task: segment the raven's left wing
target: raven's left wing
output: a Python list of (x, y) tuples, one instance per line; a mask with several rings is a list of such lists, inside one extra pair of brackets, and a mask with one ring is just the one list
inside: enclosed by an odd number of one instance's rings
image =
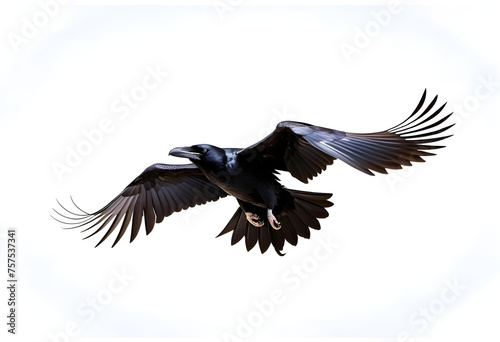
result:
[(93, 213), (87, 213), (78, 208), (81, 213), (74, 213), (61, 206), (68, 213), (64, 215), (54, 210), (64, 221), (54, 218), (60, 222), (69, 225), (67, 228), (87, 227), (84, 231), (94, 228), (97, 229), (86, 238), (94, 235), (111, 223), (105, 234), (96, 246), (102, 243), (113, 231), (123, 219), (122, 224), (113, 246), (121, 239), (130, 223), (132, 223), (130, 242), (134, 240), (138, 233), (144, 215), (146, 234), (150, 233), (156, 223), (162, 222), (165, 217), (182, 210), (227, 196), (225, 192), (216, 185), (210, 182), (194, 164), (179, 165), (155, 164), (149, 167), (133, 181), (117, 196), (103, 208)]
[(424, 110), (420, 112), (426, 97), (426, 90), (423, 95), (414, 112), (402, 123), (390, 129), (380, 132), (364, 134), (346, 132), (312, 125), (304, 123), (288, 121), (280, 122), (274, 132), (259, 142), (247, 148), (241, 150), (238, 154), (238, 160), (241, 164), (261, 168), (288, 171), (294, 177), (305, 183), (320, 173), (337, 158), (355, 168), (369, 175), (374, 175), (372, 171), (387, 173), (386, 169), (401, 169), (403, 165), (410, 166), (412, 162), (423, 162), (422, 156), (430, 156), (435, 154), (426, 151), (445, 147), (443, 146), (427, 145), (450, 137), (439, 134), (447, 130), (454, 124), (443, 127), (443, 123), (449, 118), (451, 114), (442, 117), (438, 117), (446, 104), (431, 112), (437, 100), (437, 95)]

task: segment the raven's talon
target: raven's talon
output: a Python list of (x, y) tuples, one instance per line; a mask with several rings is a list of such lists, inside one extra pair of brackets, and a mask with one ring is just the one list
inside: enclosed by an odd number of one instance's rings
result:
[(257, 227), (261, 227), (264, 225), (264, 221), (256, 214), (247, 212), (246, 214), (245, 212), (248, 221), (254, 226)]
[(268, 209), (268, 218), (269, 222), (273, 229), (278, 230), (281, 228), (281, 224), (279, 222), (273, 214), (271, 209)]

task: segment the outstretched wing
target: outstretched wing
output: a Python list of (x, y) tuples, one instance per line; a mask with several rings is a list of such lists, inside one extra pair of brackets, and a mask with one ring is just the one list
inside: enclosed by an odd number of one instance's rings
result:
[(288, 171), (294, 177), (305, 183), (319, 174), (337, 158), (355, 168), (369, 175), (374, 175), (372, 171), (383, 173), (387, 173), (387, 169), (401, 169), (403, 165), (412, 166), (411, 162), (425, 162), (421, 157), (435, 155), (427, 151), (444, 147), (430, 144), (447, 138), (452, 135), (444, 136), (440, 134), (455, 124), (446, 126), (442, 124), (452, 115), (440, 116), (445, 104), (434, 110), (437, 99), (437, 95), (422, 112), (427, 92), (425, 90), (420, 101), (411, 115), (399, 125), (384, 131), (373, 133), (351, 133), (298, 122), (286, 121), (279, 123), (275, 131), (259, 142), (240, 151), (238, 155), (240, 163), (261, 168)]
[(130, 223), (132, 223), (130, 242), (135, 239), (139, 231), (143, 216), (145, 224), (146, 234), (150, 233), (155, 225), (174, 212), (178, 212), (182, 210), (227, 196), (225, 192), (216, 185), (210, 182), (194, 164), (178, 165), (154, 164), (149, 167), (132, 182), (117, 196), (103, 208), (93, 213), (87, 213), (76, 207), (81, 213), (72, 212), (61, 206), (67, 212), (65, 216), (54, 209), (54, 211), (64, 219), (57, 221), (70, 225), (65, 228), (85, 228), (84, 231), (94, 228), (97, 230), (85, 238), (95, 235), (111, 223), (105, 234), (96, 246), (102, 243), (114, 230), (122, 220), (121, 227), (115, 240), (113, 246), (121, 239)]

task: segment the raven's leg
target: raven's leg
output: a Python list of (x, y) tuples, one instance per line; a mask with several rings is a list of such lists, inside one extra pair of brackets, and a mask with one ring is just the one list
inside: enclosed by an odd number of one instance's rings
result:
[(272, 211), (272, 209), (268, 209), (267, 211), (267, 215), (269, 222), (271, 225), (275, 230), (279, 230), (281, 227), (281, 225), (273, 214)]
[(277, 183), (275, 183), (270, 186), (268, 186), (258, 189), (258, 191), (263, 200), (266, 205), (267, 209), (267, 217), (270, 224), (275, 230), (279, 230), (282, 226), (274, 215), (272, 210), (277, 206), (278, 200), (277, 193), (284, 189)]

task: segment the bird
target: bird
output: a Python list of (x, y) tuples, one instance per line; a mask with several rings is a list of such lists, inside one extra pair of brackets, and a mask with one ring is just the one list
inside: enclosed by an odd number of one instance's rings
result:
[(415, 162), (424, 162), (423, 157), (436, 155), (430, 151), (446, 147), (433, 143), (449, 138), (453, 134), (441, 135), (455, 124), (446, 122), (453, 113), (442, 115), (446, 102), (436, 109), (437, 95), (425, 106), (427, 89), (425, 89), (414, 111), (401, 123), (389, 129), (373, 133), (352, 133), (294, 121), (283, 121), (278, 123), (274, 131), (257, 143), (244, 148), (222, 148), (207, 144), (201, 144), (171, 149), (168, 155), (188, 159), (191, 163), (178, 165), (157, 163), (148, 167), (106, 205), (99, 210), (90, 213), (83, 210), (71, 199), (75, 209), (69, 210), (56, 199), (63, 211), (52, 210), (57, 214), (53, 218), (64, 224), (64, 228), (80, 228), (91, 233), (85, 239), (105, 231), (96, 248), (120, 226), (113, 243), (112, 248), (120, 241), (130, 225), (130, 242), (134, 241), (143, 225), (147, 236), (151, 233), (154, 226), (173, 213), (230, 196), (235, 197), (239, 207), (217, 237), (231, 232), (231, 246), (244, 239), (246, 250), (250, 251), (258, 244), (262, 254), (272, 245), (278, 255), (283, 256), (285, 241), (294, 246), (298, 244), (298, 236), (309, 240), (312, 229), (318, 231), (321, 227), (318, 219), (326, 219), (329, 215), (327, 208), (334, 204), (329, 200), (332, 194), (289, 189), (280, 183), (279, 172), (286, 172), (303, 183), (307, 183), (322, 172), (337, 159), (366, 174), (373, 176), (374, 172), (388, 174), (387, 169), (400, 169)]

